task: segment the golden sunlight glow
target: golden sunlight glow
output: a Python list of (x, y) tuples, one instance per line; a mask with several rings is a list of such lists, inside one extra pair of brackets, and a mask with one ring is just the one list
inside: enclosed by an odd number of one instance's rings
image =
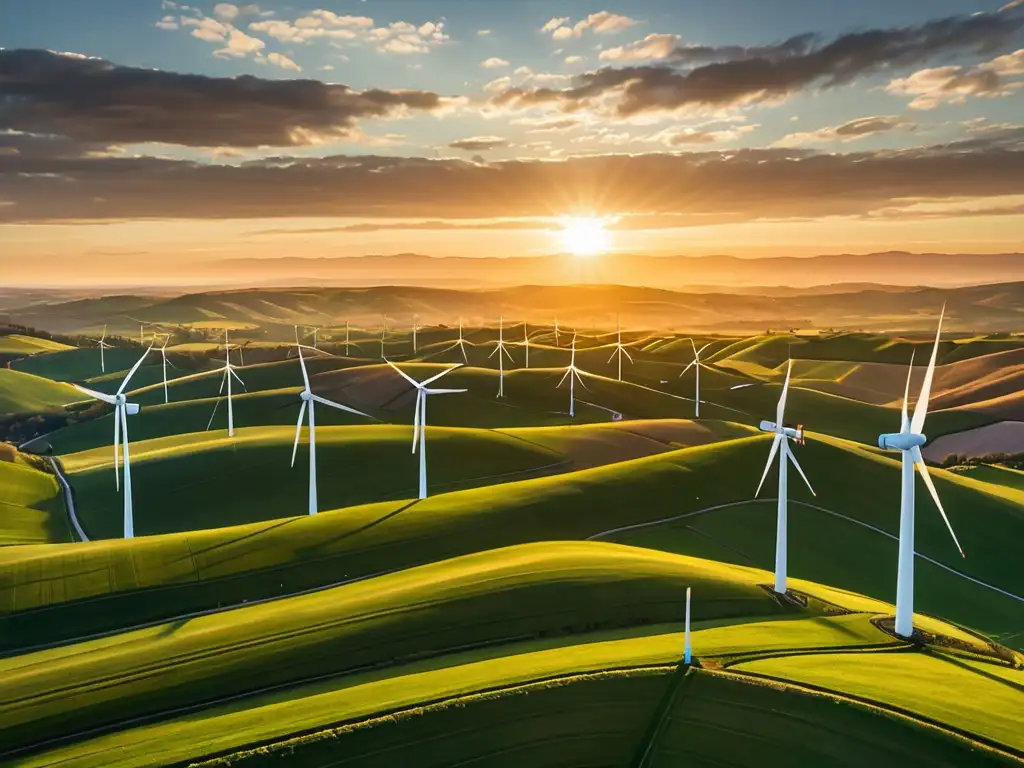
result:
[(601, 218), (579, 217), (571, 217), (562, 220), (563, 230), (558, 233), (561, 239), (563, 249), (571, 254), (582, 257), (592, 257), (607, 251), (609, 247), (609, 233), (605, 230), (606, 220)]

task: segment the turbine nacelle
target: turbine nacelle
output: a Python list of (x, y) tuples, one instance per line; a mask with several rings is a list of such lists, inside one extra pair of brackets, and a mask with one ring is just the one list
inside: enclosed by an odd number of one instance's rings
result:
[(304, 401), (310, 401), (312, 397), (312, 393), (308, 389), (300, 392), (300, 398)]
[(878, 441), (879, 448), (886, 450), (895, 450), (908, 451), (922, 446), (927, 442), (927, 438), (924, 434), (909, 432), (901, 432), (899, 433), (888, 433), (880, 435)]
[(799, 443), (804, 444), (804, 426), (799, 424), (796, 428), (784, 426), (780, 427), (774, 422), (762, 420), (759, 425), (760, 431), (782, 435)]
[(129, 415), (137, 415), (141, 409), (141, 406), (137, 403), (124, 403), (124, 408), (125, 412)]

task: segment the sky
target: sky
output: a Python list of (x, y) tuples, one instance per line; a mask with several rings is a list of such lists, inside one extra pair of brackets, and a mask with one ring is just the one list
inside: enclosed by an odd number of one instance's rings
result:
[(341, 256), (401, 252), (469, 256), (537, 255), (568, 250), (588, 257), (606, 250), (660, 254), (803, 255), (894, 250), (970, 253), (1024, 251), (1024, 0), (861, 0), (857, 3), (804, 0), (457, 1), (409, 0), (242, 4), (129, 0), (36, 1), (0, 4), (0, 238), (9, 264), (47, 257), (107, 271), (185, 260), (289, 256)]

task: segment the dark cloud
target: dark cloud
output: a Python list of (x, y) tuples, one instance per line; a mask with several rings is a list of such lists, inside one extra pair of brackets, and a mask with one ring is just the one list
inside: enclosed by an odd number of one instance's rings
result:
[(621, 91), (614, 108), (619, 116), (686, 107), (725, 107), (773, 100), (810, 87), (832, 88), (873, 72), (898, 70), (922, 64), (938, 55), (992, 53), (1019, 34), (1024, 24), (1024, 7), (998, 13), (943, 18), (915, 26), (848, 33), (825, 43), (812, 33), (797, 36), (777, 45), (752, 48), (699, 46), (676, 48), (673, 64), (601, 69), (576, 76), (570, 88), (508, 89), (493, 99), (498, 106), (520, 106), (555, 105), (568, 112), (596, 105), (597, 100), (610, 92)]
[(573, 157), (563, 161), (515, 160), (482, 164), (464, 160), (385, 157), (276, 158), (237, 165), (216, 165), (151, 158), (52, 158), (0, 155), (0, 202), (0, 221), (21, 221), (174, 218), (351, 217), (459, 220), (556, 216), (583, 207), (598, 213), (684, 214), (690, 216), (734, 215), (738, 220), (765, 217), (813, 217), (827, 215), (859, 215), (912, 198), (930, 199), (1024, 194), (1024, 128), (1007, 128), (961, 142), (913, 149), (838, 154), (789, 149)]
[(834, 128), (835, 135), (841, 137), (847, 136), (851, 137), (869, 135), (875, 133), (890, 131), (905, 125), (897, 116), (876, 116), (871, 117), (855, 119)]
[(155, 142), (189, 146), (295, 146), (313, 143), (319, 138), (348, 135), (359, 119), (396, 116), (405, 111), (435, 111), (445, 106), (443, 97), (427, 91), (352, 90), (348, 87), (311, 80), (267, 80), (247, 75), (234, 78), (218, 78), (120, 66), (105, 60), (39, 50), (0, 50), (0, 128), (40, 134), (55, 134), (81, 142), (129, 144)]
[(456, 140), (448, 144), (449, 148), (472, 152), (485, 151), (509, 146), (509, 141), (501, 137), (491, 136), (479, 136)]

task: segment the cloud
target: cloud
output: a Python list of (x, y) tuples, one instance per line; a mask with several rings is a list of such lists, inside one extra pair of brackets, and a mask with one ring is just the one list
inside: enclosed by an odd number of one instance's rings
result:
[(917, 127), (914, 123), (906, 121), (894, 115), (872, 116), (855, 119), (839, 125), (823, 127), (814, 131), (792, 133), (775, 142), (775, 146), (791, 147), (823, 142), (834, 141), (848, 142), (883, 133), (898, 131), (911, 131)]
[(247, 75), (234, 78), (219, 78), (121, 66), (102, 59), (78, 58), (40, 50), (0, 50), (0, 101), (8, 104), (0, 113), (0, 128), (62, 136), (79, 141), (129, 144), (151, 142), (193, 146), (299, 146), (348, 136), (362, 118), (397, 118), (411, 112), (440, 112), (454, 103), (430, 91), (369, 89), (361, 92), (339, 84), (327, 84), (314, 80), (267, 80)]
[(267, 58), (270, 63), (282, 68), (300, 72), (301, 68), (296, 62), (284, 55), (276, 52), (273, 52), (267, 55)]
[(508, 67), (509, 65), (509, 61), (496, 57), (491, 57), (481, 62), (480, 66), (484, 68), (490, 69)]
[(499, 93), (504, 91), (511, 87), (512, 82), (511, 78), (507, 76), (503, 76), (487, 83), (483, 86), (484, 90), (493, 93)]
[(581, 37), (584, 32), (589, 30), (596, 34), (605, 34), (614, 33), (638, 24), (638, 21), (629, 17), (616, 14), (606, 11), (601, 11), (590, 15), (571, 26), (567, 26), (570, 21), (570, 17), (558, 17), (550, 19), (540, 30), (544, 32), (550, 32), (554, 40), (563, 40), (575, 37)]
[(571, 112), (589, 108), (621, 118), (649, 112), (669, 112), (682, 109), (710, 110), (764, 103), (774, 103), (798, 91), (813, 87), (832, 88), (844, 85), (870, 73), (913, 67), (938, 55), (987, 54), (1017, 35), (1024, 25), (1024, 14), (1007, 13), (991, 14), (983, 13), (933, 20), (917, 26), (869, 30), (842, 35), (822, 44), (815, 35), (801, 35), (775, 46), (756, 48), (678, 48), (672, 54), (672, 64), (608, 67), (577, 76), (569, 89), (513, 88), (495, 98), (495, 105), (525, 108), (547, 104)]
[(509, 142), (503, 138), (495, 136), (477, 136), (453, 141), (447, 145), (451, 148), (466, 151), (485, 151), (509, 146)]
[(477, 35), (480, 36), (488, 36), (492, 34), (492, 30), (488, 29), (481, 29), (477, 31)]
[(381, 27), (376, 27), (373, 18), (364, 16), (342, 15), (323, 9), (316, 9), (292, 21), (276, 19), (253, 22), (248, 27), (250, 31), (266, 35), (281, 42), (292, 44), (307, 44), (320, 39), (338, 42), (366, 43), (375, 47), (379, 52), (403, 55), (428, 53), (432, 47), (443, 44), (450, 39), (444, 30), (444, 21), (428, 21), (418, 26), (404, 21), (397, 21)]
[(668, 58), (677, 48), (680, 37), (674, 34), (650, 34), (639, 41), (601, 51), (598, 58), (607, 61), (633, 61)]
[(565, 64), (573, 64), (582, 62), (585, 59), (581, 56), (577, 55), (572, 55), (565, 58)]
[(230, 3), (217, 3), (214, 7), (213, 11), (214, 17), (224, 22), (232, 22), (239, 16), (239, 10), (238, 6)]
[(553, 161), (520, 159), (480, 164), (465, 160), (375, 156), (283, 157), (236, 164), (215, 164), (141, 157), (55, 159), (0, 155), (0, 198), (15, 203), (0, 211), (0, 220), (11, 222), (153, 218), (183, 218), (350, 217), (466, 220), (470, 219), (547, 217), (587, 201), (598, 215), (641, 213), (655, 215), (730, 216), (737, 220), (792, 217), (863, 216), (886, 206), (904, 206), (908, 200), (939, 200), (1024, 195), (1024, 127), (993, 136), (979, 135), (966, 141), (911, 149), (831, 153), (787, 148), (585, 156)]
[(1024, 86), (1023, 81), (1006, 81), (1007, 77), (1024, 75), (1024, 48), (1009, 54), (1000, 56), (969, 69), (962, 66), (953, 65), (920, 70), (905, 78), (895, 78), (885, 87), (888, 92), (899, 95), (910, 95), (916, 97), (908, 104), (912, 109), (928, 110), (945, 103), (957, 104), (964, 103), (968, 97), (1000, 97), (1007, 96)]
[(528, 133), (538, 133), (556, 131), (563, 131), (575, 128), (583, 125), (583, 122), (575, 118), (557, 118), (553, 119), (545, 117), (535, 118), (522, 118), (511, 120), (511, 124), (529, 126)]
[(171, 31), (179, 29), (179, 25), (175, 17), (169, 15), (164, 17), (159, 21), (154, 26), (160, 29)]

